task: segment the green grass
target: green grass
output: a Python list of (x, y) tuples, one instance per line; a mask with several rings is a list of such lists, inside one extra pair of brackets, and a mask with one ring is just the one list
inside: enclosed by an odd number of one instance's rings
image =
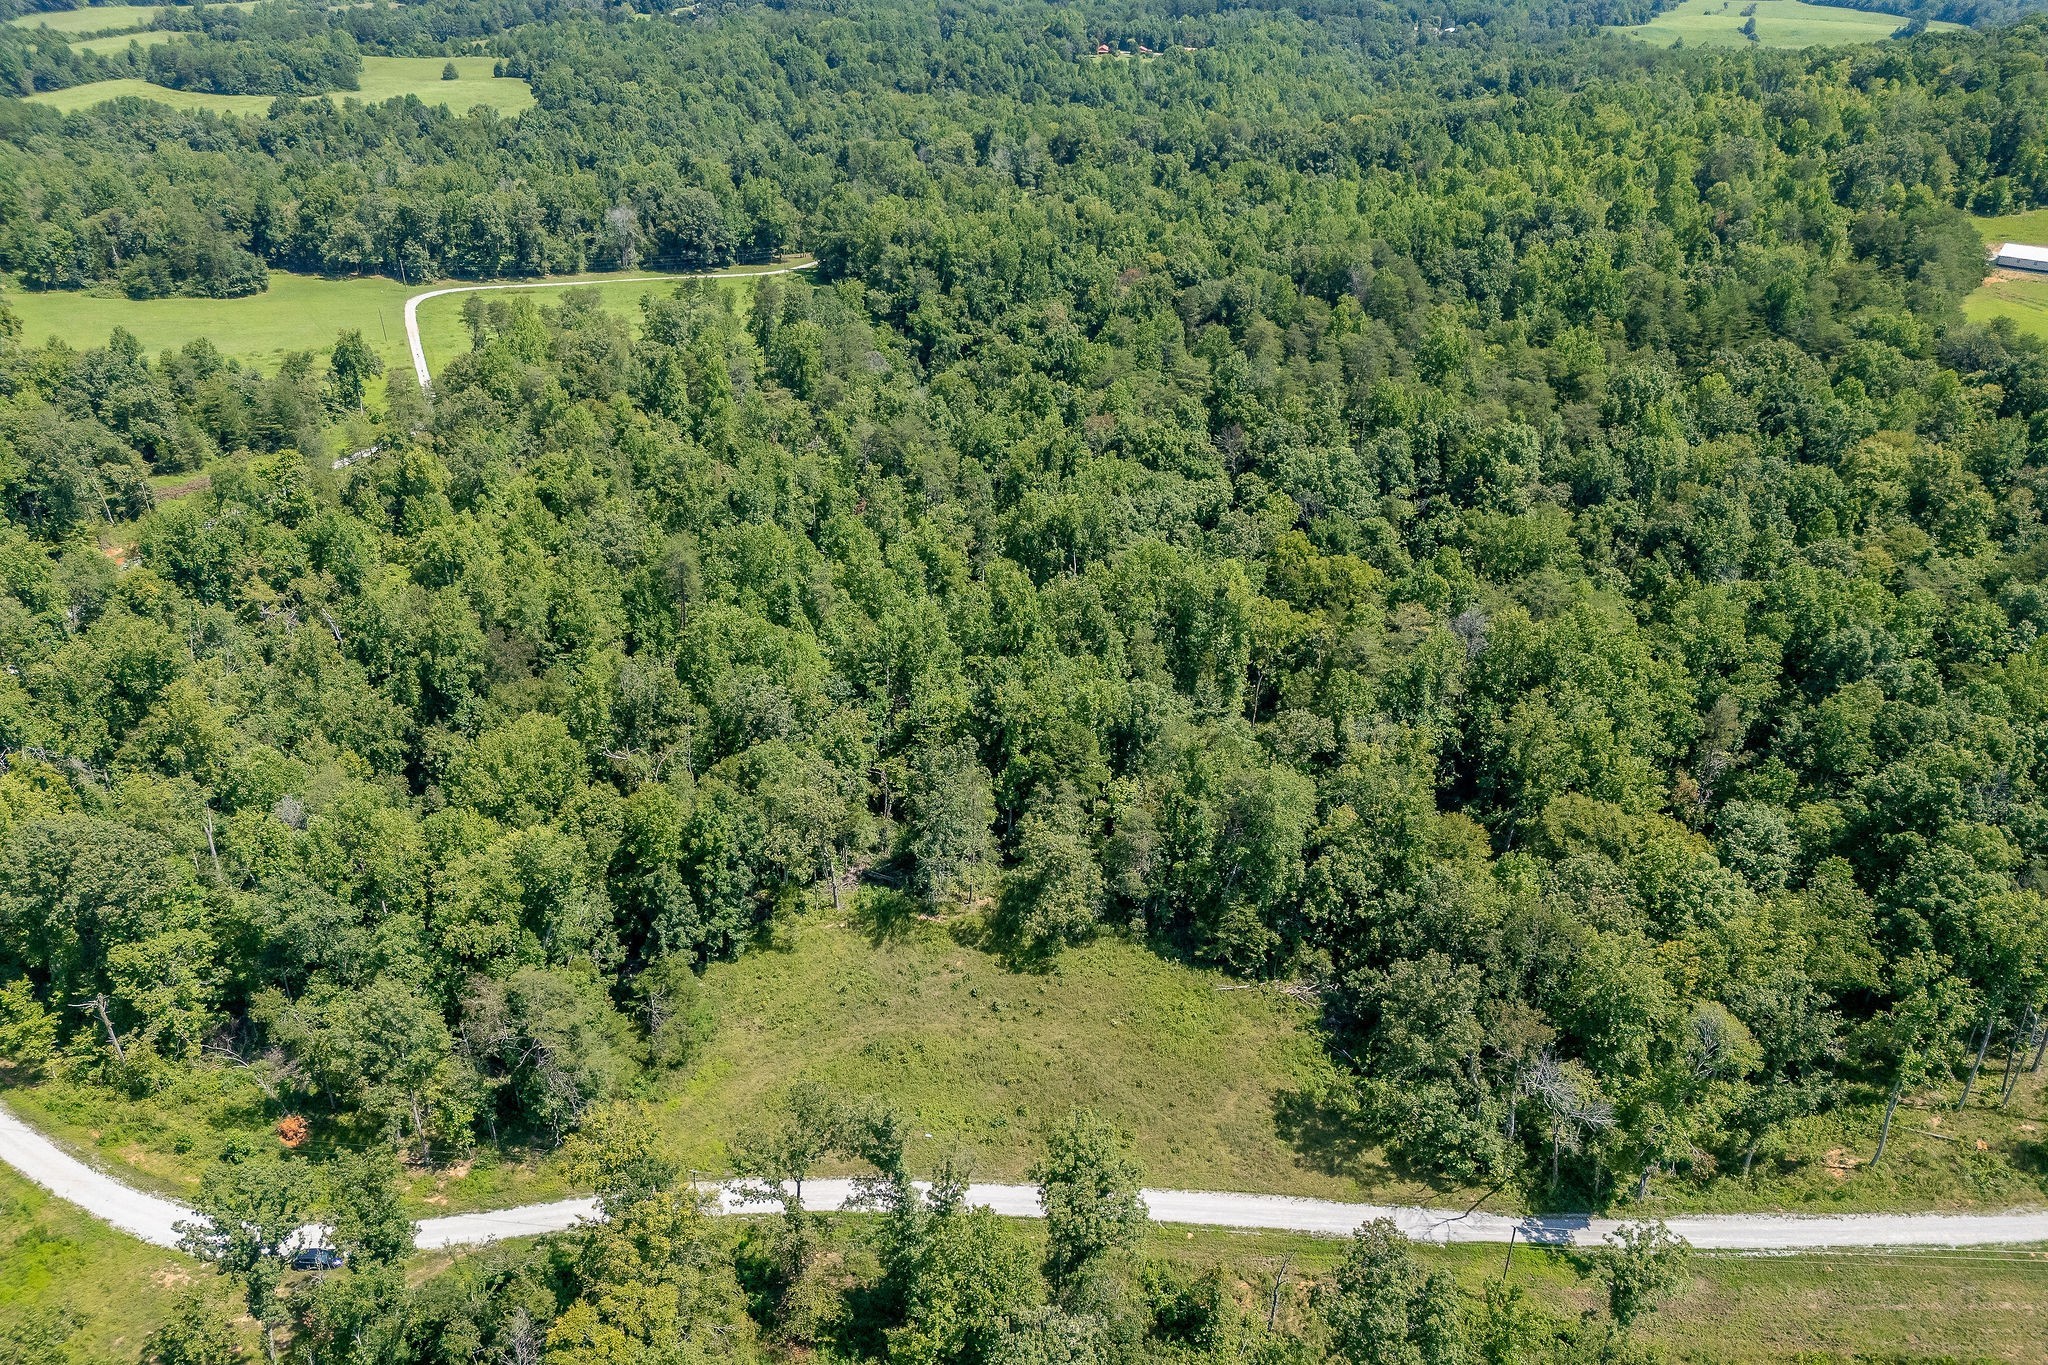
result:
[(2048, 244), (2048, 209), (2035, 209), (2001, 216), (1973, 216), (1972, 220), (1987, 248), (1994, 243), (2015, 242), (2030, 244)]
[(141, 79), (123, 78), (88, 83), (26, 96), (26, 102), (38, 103), (68, 113), (124, 97), (147, 99), (180, 110), (202, 110), (222, 114), (264, 114), (276, 97), (268, 95), (222, 95), (205, 92), (169, 89)]
[(442, 80), (442, 72), (450, 59), (443, 57), (366, 57), (362, 58), (361, 90), (334, 92), (330, 97), (338, 102), (353, 99), (369, 104), (414, 94), (426, 103), (443, 105), (460, 114), (481, 105), (508, 117), (535, 105), (531, 89), (522, 79), (492, 76), (495, 60), (489, 57), (453, 57), (459, 75), (455, 81)]
[[(326, 351), (341, 331), (359, 329), (388, 367), (410, 363), (403, 330), (403, 301), (420, 290), (464, 282), (407, 285), (378, 275), (341, 279), (273, 272), (266, 292), (240, 299), (181, 298), (141, 300), (65, 291), (7, 291), (3, 299), (23, 323), (25, 344), (35, 346), (52, 337), (80, 350), (104, 344), (116, 326), (128, 329), (151, 355), (209, 336), (226, 356), (268, 371), (294, 350)], [(466, 294), (428, 300), (418, 309), (421, 332), (430, 367), (436, 370), (470, 346), (460, 313)], [(561, 278), (597, 287), (608, 308), (636, 318), (639, 298), (666, 289), (663, 282), (626, 282), (602, 273)], [(559, 302), (560, 288), (533, 291), (542, 303)], [(738, 267), (728, 277), (738, 280), (760, 268)]]
[[(1130, 1131), (1151, 1184), (1462, 1207), (1477, 1195), (1402, 1180), (1343, 1124), (1323, 1122), (1311, 1098), (1330, 1074), (1306, 1004), (1265, 988), (1248, 988), (1164, 960), (1139, 945), (1108, 940), (1065, 955), (1052, 975), (1017, 974), (940, 925), (915, 920), (882, 937), (819, 913), (787, 923), (776, 943), (707, 970), (701, 988), (717, 1029), (690, 1067), (656, 1083), (650, 1096), (675, 1159), (705, 1174), (729, 1169), (729, 1142), (796, 1080), (809, 1078), (888, 1101), (912, 1120), (914, 1164), (925, 1169), (942, 1149), (965, 1147), (977, 1179), (1010, 1180), (1025, 1175), (1047, 1126), (1078, 1104), (1094, 1107)], [(1618, 1205), (1619, 1215), (1781, 1209), (1818, 1213), (1928, 1209), (1995, 1209), (2048, 1203), (2048, 1112), (2041, 1076), (2023, 1077), (2010, 1108), (1998, 1109), (1995, 1063), (1967, 1111), (1952, 1110), (1953, 1093), (1912, 1096), (1901, 1106), (1885, 1163), (1870, 1169), (1882, 1095), (1794, 1127), (1781, 1152), (1759, 1158), (1753, 1178), (1698, 1185), (1660, 1177), (1644, 1206)], [(279, 1112), (238, 1071), (195, 1069), (164, 1094), (136, 1101), (89, 1085), (52, 1081), (11, 1092), (7, 1101), (45, 1132), (153, 1189), (189, 1194), (200, 1170), (235, 1133), (266, 1143)], [(572, 1187), (557, 1163), (508, 1151), (416, 1174), (410, 1190), (415, 1213), (449, 1212), (560, 1197)], [(353, 1140), (314, 1117), (316, 1141)], [(1512, 1190), (1494, 1193), (1488, 1207), (1514, 1208)]]
[[(168, 1317), (176, 1300), (195, 1289), (218, 1302), (224, 1319), (235, 1316), (223, 1283), (208, 1268), (175, 1252), (153, 1248), (101, 1223), (0, 1167), (0, 1358), (9, 1358), (8, 1339), (39, 1323), (61, 1323), (67, 1362), (135, 1362), (147, 1334)], [(30, 1352), (19, 1359), (45, 1359)]]
[(2012, 273), (1990, 279), (1965, 298), (1962, 306), (1966, 319), (1985, 325), (1998, 318), (2009, 318), (2021, 333), (2048, 340), (2048, 275), (2023, 275)]
[[(103, 5), (64, 10), (24, 14), (5, 20), (7, 24), (30, 29), (45, 28), (62, 35), (108, 34), (132, 32), (150, 27), (159, 9), (178, 7), (177, 5)], [(246, 9), (253, 7), (257, 0), (216, 0), (213, 8)]]
[[(377, 103), (410, 95), (462, 114), (481, 105), (507, 117), (535, 105), (531, 89), (523, 80), (492, 76), (492, 57), (453, 57), (459, 76), (451, 82), (440, 77), (450, 58), (364, 57), (359, 90), (329, 92), (325, 97), (338, 102)], [(263, 115), (277, 97), (269, 95), (225, 95), (170, 89), (143, 80), (126, 78), (93, 82), (27, 96), (27, 100), (69, 113), (119, 98), (133, 96), (185, 110), (208, 110), (219, 114)], [(77, 44), (115, 50), (126, 47), (126, 35)], [(158, 41), (170, 34), (142, 34), (142, 41)]]
[(977, 1179), (1023, 1178), (1047, 1128), (1076, 1106), (1091, 1106), (1131, 1132), (1149, 1181), (1163, 1185), (1346, 1197), (1383, 1184), (1384, 1172), (1367, 1160), (1326, 1162), (1302, 1154), (1281, 1130), (1286, 1098), (1326, 1076), (1328, 1063), (1308, 1027), (1312, 1007), (1267, 989), (1237, 987), (1220, 976), (1172, 964), (1139, 945), (1108, 940), (1065, 954), (1049, 975), (1018, 974), (930, 923), (912, 922), (878, 942), (861, 929), (815, 917), (795, 922), (775, 946), (708, 969), (702, 983), (719, 1031), (661, 1109), (686, 1165), (723, 1170), (728, 1138), (749, 1125), (793, 1080), (811, 1079), (888, 1101), (910, 1117), (920, 1159), (949, 1144), (968, 1147)]
[[(1806, 3), (1801, 0), (1755, 0), (1758, 41), (1761, 46), (1788, 48), (1876, 42), (1888, 38), (1907, 21), (1903, 16)], [(1686, 0), (1681, 4), (1664, 11), (1643, 25), (1615, 26), (1609, 30), (1655, 45), (1669, 47), (1681, 39), (1689, 46), (1740, 46), (1750, 41), (1740, 32), (1750, 0)], [(1934, 22), (1929, 29), (1955, 29), (1958, 25)]]
[(406, 355), (402, 316), (403, 300), (419, 289), (382, 277), (337, 279), (273, 272), (266, 292), (239, 299), (182, 298), (138, 300), (65, 291), (8, 291), (5, 301), (22, 320), (26, 344), (35, 345), (51, 337), (79, 349), (103, 345), (116, 326), (134, 333), (148, 354), (176, 348), (201, 337), (211, 337), (224, 354), (262, 369), (271, 370), (291, 350), (330, 349), (338, 332), (357, 328), (390, 366)]
[(146, 47), (173, 40), (182, 35), (166, 30), (139, 30), (72, 41), (68, 45), (72, 50), (100, 53), (124, 52), (131, 44), (139, 44)]

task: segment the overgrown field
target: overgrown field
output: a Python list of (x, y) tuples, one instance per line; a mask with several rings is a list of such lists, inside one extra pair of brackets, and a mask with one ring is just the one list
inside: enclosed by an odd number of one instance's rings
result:
[[(1906, 22), (1903, 16), (1785, 0), (1686, 0), (1681, 4), (1663, 11), (1643, 25), (1618, 26), (1612, 30), (1657, 46), (1670, 46), (1682, 40), (1688, 46), (1741, 46), (1751, 41), (1741, 30), (1753, 11), (1758, 44), (1768, 47), (1789, 48), (1874, 42), (1889, 38)], [(1955, 28), (1954, 24), (1936, 23), (1929, 28)]]
[[(206, 1267), (175, 1252), (154, 1248), (112, 1229), (18, 1177), (11, 1169), (0, 1165), (0, 1360), (30, 1365), (116, 1361), (133, 1365), (149, 1332), (169, 1316), (181, 1295), (198, 1292), (219, 1304), (222, 1316), (232, 1316), (225, 1285)], [(52, 1337), (66, 1345), (49, 1350)]]
[[(910, 1119), (919, 1168), (964, 1151), (976, 1179), (1022, 1180), (1049, 1126), (1076, 1106), (1095, 1108), (1129, 1132), (1151, 1185), (1462, 1206), (1480, 1198), (1499, 1210), (1543, 1205), (1545, 1192), (1451, 1190), (1404, 1178), (1348, 1126), (1339, 1083), (1312, 1028), (1313, 1006), (1277, 991), (1172, 963), (1137, 945), (1109, 938), (1065, 954), (1047, 975), (1012, 972), (974, 943), (964, 924), (860, 916), (839, 922), (823, 911), (782, 925), (772, 943), (706, 971), (695, 1007), (703, 1040), (686, 1066), (648, 1085), (669, 1151), (685, 1168), (712, 1175), (730, 1171), (730, 1143), (800, 1079), (884, 1100)], [(1953, 1089), (1910, 1095), (1900, 1107), (1884, 1163), (1871, 1168), (1882, 1095), (1793, 1125), (1781, 1149), (1760, 1157), (1751, 1181), (1698, 1188), (1676, 1180), (1654, 1184), (1644, 1204), (1620, 1203), (1621, 1214), (1790, 1209), (1813, 1212), (2012, 1207), (2048, 1202), (2048, 1112), (2040, 1076), (2023, 1076), (2003, 1109), (1995, 1057), (1971, 1107), (1956, 1113)], [(171, 1089), (148, 1099), (56, 1081), (7, 1093), (7, 1102), (35, 1126), (140, 1186), (189, 1199), (204, 1167), (232, 1142), (274, 1147), (272, 1127), (284, 1114), (241, 1070), (195, 1067)], [(556, 1159), (484, 1149), (410, 1172), (409, 1205), (420, 1216), (563, 1197), (578, 1187)], [(364, 1139), (314, 1113), (314, 1156)]]

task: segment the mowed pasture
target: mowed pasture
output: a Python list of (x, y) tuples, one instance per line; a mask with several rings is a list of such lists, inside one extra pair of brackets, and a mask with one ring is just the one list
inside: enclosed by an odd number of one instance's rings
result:
[(2009, 319), (2020, 333), (2048, 341), (2048, 274), (2030, 274), (2014, 271), (1999, 271), (1963, 301), (1964, 316), (1973, 322), (1986, 325), (1999, 318)]
[(124, 51), (133, 43), (148, 47), (180, 38), (180, 33), (168, 30), (146, 29), (76, 40), (67, 45), (73, 50), (105, 54)]
[[(424, 289), (468, 286), (457, 280), (408, 285), (380, 275), (337, 279), (272, 271), (266, 292), (239, 299), (177, 298), (140, 300), (67, 291), (8, 291), (2, 297), (23, 323), (25, 343), (32, 346), (53, 338), (80, 350), (104, 344), (117, 326), (128, 330), (151, 355), (207, 337), (229, 358), (268, 372), (294, 351), (327, 351), (342, 331), (359, 330), (389, 368), (411, 362), (403, 328), (403, 301)], [(452, 294), (425, 301), (417, 312), (429, 367), (436, 370), (470, 348), (461, 310), (468, 294)], [(692, 276), (676, 274), (641, 280), (594, 272), (547, 283), (596, 288), (607, 308), (638, 324), (640, 298), (663, 294)], [(551, 287), (532, 291), (542, 305), (559, 303), (564, 288)], [(739, 267), (717, 278), (740, 282), (763, 267)]]
[[(482, 106), (508, 118), (535, 104), (531, 88), (521, 79), (493, 76), (494, 60), (488, 57), (368, 57), (363, 58), (359, 89), (329, 92), (325, 97), (338, 103), (353, 100), (371, 105), (411, 95), (461, 114)], [(179, 109), (206, 110), (223, 114), (265, 114), (277, 96), (265, 95), (226, 95), (171, 89), (136, 79), (117, 79), (90, 83), (31, 95), (27, 99), (68, 113), (126, 96), (153, 100)], [(445, 80), (442, 73), (452, 59), (459, 75), (456, 80)]]
[[(1668, 47), (1682, 40), (1688, 46), (1739, 46), (1751, 41), (1741, 30), (1753, 7), (1758, 45), (1783, 48), (1870, 43), (1887, 39), (1908, 21), (1903, 16), (1788, 0), (1743, 0), (1686, 0), (1681, 4), (1660, 13), (1644, 25), (1614, 26), (1610, 30), (1653, 45)], [(1955, 24), (1935, 23), (1929, 29), (1954, 29)]]
[[(1984, 325), (2002, 317), (2010, 320), (2020, 333), (2048, 340), (2048, 273), (2037, 274), (2003, 269), (1992, 272), (1982, 285), (1964, 300), (1963, 312), (1970, 321)], [(1993, 245), (2011, 242), (2048, 246), (2048, 209), (2035, 209), (2007, 215), (1973, 217), (1973, 221), (1988, 251)]]
[[(51, 10), (20, 15), (4, 21), (14, 26), (33, 29), (46, 28), (61, 35), (74, 36), (131, 31), (149, 27), (161, 9), (179, 7), (174, 5), (99, 5), (66, 10)], [(251, 9), (257, 0), (223, 0), (213, 8), (236, 9)]]
[(65, 113), (73, 112), (126, 97), (149, 100), (180, 110), (212, 112), (218, 114), (260, 115), (267, 112), (276, 96), (267, 95), (222, 95), (199, 91), (175, 90), (136, 78), (123, 78), (94, 82), (25, 96), (25, 102), (41, 104)]
[(531, 88), (521, 79), (493, 76), (494, 59), (489, 57), (457, 57), (452, 59), (459, 76), (453, 81), (442, 78), (450, 57), (388, 57), (364, 56), (359, 90), (335, 92), (328, 97), (340, 101), (353, 99), (369, 104), (414, 95), (424, 103), (442, 105), (460, 114), (481, 105), (508, 117), (535, 105)]

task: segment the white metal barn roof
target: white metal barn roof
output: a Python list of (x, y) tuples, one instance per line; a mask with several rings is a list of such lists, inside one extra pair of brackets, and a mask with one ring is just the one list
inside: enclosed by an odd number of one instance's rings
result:
[(1993, 248), (1992, 261), (1994, 265), (2025, 270), (2048, 272), (2048, 246), (2004, 243)]

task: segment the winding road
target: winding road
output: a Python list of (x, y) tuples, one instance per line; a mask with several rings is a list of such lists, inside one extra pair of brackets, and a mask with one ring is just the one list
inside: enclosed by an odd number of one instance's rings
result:
[(428, 300), (449, 295), (477, 292), (563, 288), (614, 283), (681, 281), (693, 279), (735, 279), (783, 275), (815, 268), (816, 261), (806, 261), (790, 265), (765, 269), (744, 269), (676, 274), (614, 275), (592, 278), (453, 286), (428, 290), (408, 297), (403, 305), (403, 321), (417, 379), (423, 391), (432, 384), (417, 319), (417, 306)]
[[(1595, 1245), (1621, 1224), (1616, 1220), (1572, 1215), (1525, 1217), (1239, 1193), (1147, 1189), (1142, 1193), (1154, 1222), (1344, 1236), (1371, 1219), (1390, 1218), (1414, 1240), (1438, 1243), (1506, 1243), (1512, 1238), (1545, 1245)], [(2048, 1209), (1989, 1214), (1795, 1215), (1769, 1214), (1681, 1216), (1667, 1220), (1671, 1231), (1702, 1250), (1785, 1251), (1873, 1247), (2003, 1245), (2048, 1242)], [(189, 1207), (139, 1190), (87, 1165), (0, 1106), (0, 1159), (32, 1182), (132, 1236), (158, 1246), (175, 1247), (178, 1223), (193, 1216)], [(418, 1246), (429, 1249), (502, 1240), (563, 1230), (595, 1216), (594, 1200), (571, 1200), (425, 1219), (416, 1224)], [(968, 1201), (1006, 1216), (1039, 1218), (1038, 1191), (1031, 1185), (979, 1184), (969, 1186)], [(805, 1183), (805, 1206), (822, 1213), (840, 1209), (853, 1194), (853, 1181), (826, 1179)], [(725, 1186), (707, 1185), (722, 1213), (766, 1212), (771, 1206), (750, 1203)]]

